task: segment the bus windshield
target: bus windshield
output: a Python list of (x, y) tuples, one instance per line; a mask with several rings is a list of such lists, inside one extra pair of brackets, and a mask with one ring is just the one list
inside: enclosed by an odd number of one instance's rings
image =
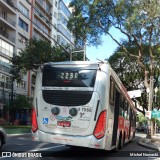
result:
[(94, 69), (84, 69), (79, 67), (69, 68), (62, 67), (56, 68), (58, 67), (53, 67), (50, 65), (45, 65), (43, 69), (43, 75), (42, 82), (42, 86), (46, 86), (63, 87), (94, 87), (95, 80), (96, 76), (96, 70)]

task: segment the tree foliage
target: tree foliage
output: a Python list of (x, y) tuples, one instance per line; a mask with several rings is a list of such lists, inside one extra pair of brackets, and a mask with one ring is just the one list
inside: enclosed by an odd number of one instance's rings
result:
[[(80, 1), (78, 0), (72, 0), (70, 4), (69, 5), (70, 8), (72, 8), (72, 15), (69, 20), (68, 25), (67, 27), (73, 32), (76, 39), (76, 40), (81, 39), (86, 41), (87, 39), (87, 43), (93, 45), (97, 46), (101, 44), (102, 43), (101, 38), (101, 37), (103, 33), (103, 29), (100, 27), (99, 26), (98, 22), (100, 17), (105, 17), (100, 14), (102, 13), (103, 15), (104, 10), (107, 10), (105, 11), (106, 13), (109, 8), (108, 8), (104, 6), (109, 6), (108, 3), (110, 2), (102, 1), (101, 2), (97, 1), (85, 0)], [(106, 26), (107, 30), (109, 27), (110, 26)], [(99, 11), (100, 7), (101, 9), (99, 13)], [(103, 12), (102, 11), (103, 9)]]
[[(156, 49), (160, 42), (159, 36), (160, 31), (159, 27), (160, 21), (160, 8), (159, 1), (155, 0), (148, 0), (150, 1), (142, 0), (139, 1), (135, 0), (117, 0), (119, 1), (111, 0), (107, 1), (93, 0), (80, 0), (82, 1), (75, 0), (71, 0), (69, 7), (73, 8), (72, 9), (72, 15), (68, 23), (69, 28), (76, 36), (76, 38), (83, 37), (83, 39), (87, 39), (90, 44), (95, 45), (99, 45), (101, 41), (100, 40), (102, 34), (108, 34), (118, 44), (123, 48), (123, 43), (116, 41), (116, 35), (111, 35), (108, 28), (113, 27), (119, 30), (123, 34), (127, 37), (127, 41), (131, 44), (134, 42), (137, 46), (138, 52), (135, 54), (142, 54), (143, 50), (143, 44), (148, 44), (149, 48), (153, 53), (155, 48)], [(124, 46), (125, 52), (130, 53)]]
[[(84, 36), (90, 44), (95, 45), (99, 45), (101, 40), (101, 35), (105, 34), (111, 37), (119, 46), (118, 51), (124, 53), (129, 56), (124, 59), (121, 54), (117, 55), (126, 64), (124, 68), (121, 67), (121, 69), (117, 67), (117, 71), (123, 69), (122, 72), (125, 72), (125, 75), (133, 73), (131, 80), (130, 78), (126, 79), (127, 75), (121, 79), (126, 82), (124, 83), (129, 86), (132, 82), (133, 77), (142, 82), (143, 80), (145, 88), (149, 88), (151, 85), (150, 77), (152, 77), (155, 75), (159, 75), (160, 71), (159, 57), (160, 41), (160, 1), (154, 0), (117, 0), (102, 1), (100, 0), (81, 0), (81, 3), (77, 0), (71, 0), (70, 6), (73, 10), (73, 15), (70, 19), (68, 25), (71, 31), (76, 31), (76, 35)], [(124, 35), (126, 42), (117, 40), (115, 35), (111, 34), (109, 29), (112, 27), (117, 29)], [(154, 87), (157, 83), (157, 76), (154, 81)], [(140, 74), (135, 73), (140, 71)], [(118, 64), (121, 65), (120, 61)], [(84, 26), (81, 24), (83, 22)], [(132, 71), (129, 70), (132, 68)], [(136, 72), (132, 72), (135, 70)]]
[[(148, 110), (148, 99), (146, 90), (144, 84), (144, 73), (142, 69), (141, 69), (136, 61), (129, 56), (125, 54), (122, 48), (120, 47), (118, 47), (113, 55), (109, 57), (108, 61), (109, 61), (112, 67), (118, 75), (122, 82), (125, 86), (128, 91), (140, 89), (142, 92), (142, 96), (137, 98), (134, 101), (140, 105), (138, 106), (142, 106), (142, 110), (138, 108), (136, 109), (139, 111), (144, 114), (145, 114), (145, 110)], [(148, 46), (146, 45), (145, 47), (145, 45), (143, 46), (146, 51), (145, 54), (145, 56), (143, 56), (143, 62), (148, 69), (149, 67), (149, 63), (150, 63), (148, 54), (149, 56)], [(124, 41), (123, 44), (127, 49), (128, 50), (134, 54), (134, 52), (135, 54), (137, 49), (135, 45), (130, 46), (129, 44)], [(158, 69), (157, 70), (155, 69), (154, 76), (155, 81), (154, 86), (155, 84), (154, 89), (157, 85), (158, 87), (158, 78), (160, 75), (160, 73)], [(155, 68), (159, 67), (160, 52), (158, 50), (155, 57), (156, 63)], [(157, 99), (156, 103), (154, 103), (155, 106), (153, 107), (159, 107), (159, 91), (157, 94)]]
[(143, 126), (147, 124), (147, 120), (146, 116), (145, 118), (143, 114), (139, 113), (137, 116), (137, 122), (139, 122), (139, 124)]
[[(148, 71), (153, 73), (153, 69), (154, 55), (157, 49), (160, 44), (160, 31), (159, 27), (160, 23), (160, 8), (159, 1), (155, 0), (147, 0), (149, 1), (143, 0), (138, 1), (136, 0), (111, 0), (107, 1), (93, 0), (80, 0), (82, 1), (75, 0), (71, 0), (70, 6), (73, 11), (73, 15), (70, 19), (68, 25), (69, 29), (75, 33), (77, 38), (78, 36), (86, 38), (89, 43), (93, 45), (99, 45), (101, 41), (101, 35), (106, 34), (110, 36), (118, 45), (122, 47), (125, 52), (136, 59), (140, 67), (145, 71), (145, 75), (149, 74)], [(137, 49), (135, 55), (129, 50), (120, 42), (116, 40), (116, 35), (112, 35), (109, 31), (109, 27), (113, 27), (119, 30), (123, 34), (125, 35), (129, 45), (134, 44)], [(141, 60), (145, 54), (145, 49), (143, 44), (148, 45), (150, 60), (150, 66), (149, 70), (145, 67)], [(148, 88), (147, 76), (146, 76), (146, 80), (145, 84)]]
[[(22, 75), (26, 74), (27, 70), (37, 70), (38, 66), (42, 64), (48, 62), (65, 61), (70, 59), (70, 57), (69, 53), (59, 46), (50, 46), (52, 45), (48, 42), (44, 40), (42, 40), (30, 39), (25, 48), (18, 53), (18, 55), (14, 56), (12, 60), (12, 64), (13, 64), (11, 72), (14, 77), (14, 79), (21, 80)], [(81, 55), (77, 55), (74, 59), (82, 59), (82, 57)]]
[(32, 103), (30, 98), (24, 95), (17, 95), (15, 100), (14, 101), (13, 105), (15, 106), (11, 108), (18, 109), (30, 109), (30, 111), (32, 107)]

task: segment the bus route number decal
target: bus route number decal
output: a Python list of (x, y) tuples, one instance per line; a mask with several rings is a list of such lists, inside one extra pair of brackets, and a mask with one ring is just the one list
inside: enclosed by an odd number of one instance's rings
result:
[(92, 108), (85, 108), (81, 107), (83, 108), (78, 108), (78, 111), (85, 112), (92, 112)]

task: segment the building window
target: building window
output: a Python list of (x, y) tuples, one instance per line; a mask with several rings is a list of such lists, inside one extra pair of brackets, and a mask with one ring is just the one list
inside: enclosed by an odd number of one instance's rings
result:
[(17, 48), (17, 55), (21, 55), (19, 54), (23, 51), (21, 49)]
[(43, 6), (43, 0), (37, 0), (42, 6)]
[(60, 24), (58, 24), (58, 28), (62, 33), (64, 37), (71, 41), (71, 36), (67, 30), (68, 29), (66, 29)]
[(67, 17), (70, 17), (71, 13), (64, 3), (63, 1), (58, 2), (60, 3), (60, 8), (64, 13)]
[(29, 17), (29, 10), (21, 3), (19, 3), (19, 9), (22, 13), (23, 14), (28, 17)]
[(18, 41), (23, 44), (26, 45), (26, 44), (28, 40), (28, 39), (23, 36), (20, 34), (19, 35)]
[(0, 86), (6, 88), (10, 88), (11, 78), (8, 76), (2, 73), (0, 75)]
[(50, 13), (50, 9), (51, 7), (47, 2), (46, 5), (46, 10), (49, 14)]
[(0, 40), (0, 52), (10, 57), (13, 57), (13, 50), (14, 50), (13, 46), (1, 39)]
[(64, 38), (59, 35), (57, 37), (57, 42), (62, 45), (65, 46), (67, 46), (67, 43)]
[(58, 40), (56, 38), (56, 35), (53, 35), (54, 40)]
[(24, 30), (28, 32), (28, 24), (25, 22), (20, 18), (19, 19), (19, 26), (24, 29)]
[(1, 56), (0, 57), (0, 70), (2, 71), (6, 71), (4, 72), (10, 73), (11, 66), (11, 62), (7, 59)]
[(20, 82), (16, 82), (16, 86), (17, 88), (26, 89), (26, 82), (24, 81)]
[(57, 14), (58, 13), (54, 12), (54, 16), (57, 20)]
[(49, 34), (49, 30), (44, 26), (46, 25), (44, 25), (37, 19), (35, 19), (35, 23), (38, 27), (39, 28), (47, 34)]
[(67, 25), (67, 20), (60, 12), (58, 15), (58, 20), (62, 22), (66, 27)]
[(59, 2), (55, 1), (55, 5), (57, 8), (58, 3)]

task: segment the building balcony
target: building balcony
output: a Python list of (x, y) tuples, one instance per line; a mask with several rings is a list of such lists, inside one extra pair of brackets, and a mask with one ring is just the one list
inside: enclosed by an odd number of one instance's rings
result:
[[(44, 30), (40, 28), (36, 25), (34, 25), (34, 30), (37, 31), (37, 32), (41, 38), (40, 39), (45, 39), (50, 42), (51, 40), (51, 38), (49, 34), (44, 31)], [(37, 37), (34, 33), (34, 37), (38, 39), (40, 38)]]
[(9, 6), (14, 7), (14, 2), (13, 4), (12, 0), (4, 0), (2, 1), (6, 2)]
[(59, 9), (59, 13), (63, 13), (66, 17), (70, 17), (71, 15), (71, 13), (68, 8), (63, 1), (60, 1)]
[(6, 65), (1, 61), (0, 62), (0, 70), (5, 72), (9, 74), (10, 74), (11, 68), (8, 64), (8, 66)]
[(0, 81), (0, 87), (6, 89), (10, 89), (11, 88), (11, 84), (9, 83), (4, 82)]
[[(0, 46), (0, 57), (2, 54), (2, 56), (10, 60), (11, 57), (13, 57), (13, 52), (9, 51), (9, 49), (6, 49)], [(3, 64), (1, 61), (0, 59), (0, 64)], [(5, 65), (6, 67), (6, 63), (4, 63)], [(7, 66), (9, 67), (8, 64)], [(4, 55), (5, 55), (6, 56), (4, 56)]]
[[(43, 15), (47, 13), (48, 16), (52, 17), (51, 10), (52, 6), (51, 2), (50, 4), (46, 4), (47, 2), (46, 0), (46, 2), (43, 0), (36, 0), (36, 4), (35, 5), (36, 7), (41, 9), (44, 13)], [(48, 6), (48, 7), (47, 8), (47, 6)]]
[(13, 36), (14, 35), (5, 30), (1, 30), (0, 28), (0, 35), (11, 41), (11, 42), (15, 43), (15, 37)]
[(66, 29), (60, 24), (59, 23), (57, 27), (59, 31), (66, 39), (68, 39), (70, 42), (72, 37), (71, 34), (66, 30), (68, 29)]
[(1, 8), (3, 8), (5, 11), (10, 12), (16, 15), (15, 6), (14, 0), (13, 1), (11, 0), (0, 0), (0, 4)]
[(2, 14), (2, 12), (0, 12), (0, 18), (1, 18), (10, 24), (14, 27), (16, 27), (16, 22), (9, 17)]
[(51, 30), (51, 23), (48, 17), (43, 15), (43, 13), (39, 12), (36, 8), (35, 13), (35, 17), (36, 15), (38, 19), (45, 25), (47, 25)]

